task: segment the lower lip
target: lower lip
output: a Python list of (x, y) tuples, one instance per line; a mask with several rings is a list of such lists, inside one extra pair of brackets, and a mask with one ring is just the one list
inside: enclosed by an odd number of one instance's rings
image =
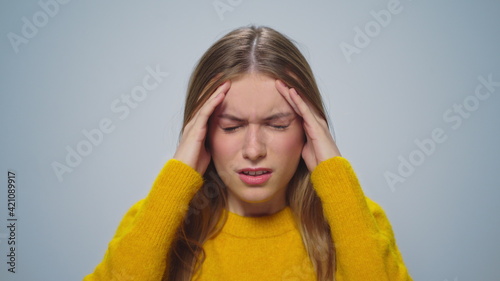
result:
[(258, 176), (254, 176), (246, 175), (242, 173), (240, 173), (239, 176), (240, 178), (245, 184), (250, 185), (261, 185), (268, 181), (272, 174), (273, 173), (266, 173)]

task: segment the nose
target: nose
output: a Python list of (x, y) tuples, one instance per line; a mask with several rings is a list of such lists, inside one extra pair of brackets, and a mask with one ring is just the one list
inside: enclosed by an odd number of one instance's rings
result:
[(255, 161), (265, 157), (267, 153), (265, 141), (265, 137), (260, 130), (259, 126), (255, 126), (249, 125), (247, 130), (245, 133), (245, 138), (243, 142), (242, 152), (243, 158), (253, 161)]

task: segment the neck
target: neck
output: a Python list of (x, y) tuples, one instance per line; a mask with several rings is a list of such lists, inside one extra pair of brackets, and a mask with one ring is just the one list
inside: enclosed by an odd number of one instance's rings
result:
[(252, 217), (256, 217), (267, 216), (272, 215), (282, 210), (286, 207), (286, 202), (284, 197), (277, 200), (271, 200), (264, 202), (247, 202), (239, 200), (231, 200), (229, 195), (228, 202), (228, 211), (236, 214), (241, 216)]

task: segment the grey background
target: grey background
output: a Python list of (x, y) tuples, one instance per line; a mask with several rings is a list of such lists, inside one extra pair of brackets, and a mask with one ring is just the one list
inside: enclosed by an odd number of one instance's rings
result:
[[(310, 62), (325, 100), (341, 152), (353, 165), (367, 195), (382, 205), (390, 219), (406, 264), (415, 280), (500, 280), (500, 206), (499, 149), (500, 87), (494, 87), (490, 96), (476, 104), (455, 130), (442, 116), (456, 104), (472, 101), (480, 76), (500, 82), (500, 1), (400, 1), (398, 13), (372, 37), (367, 45), (348, 58), (341, 49), (342, 42), (355, 46), (355, 27), (362, 30), (374, 20), (371, 11), (379, 12), (395, 1), (275, 1), (208, 0), (204, 1), (72, 1), (58, 5), (58, 10), (27, 42), (15, 47), (8, 38), (12, 32), (22, 37), (23, 16), (33, 23), (34, 14), (43, 22), (42, 8), (37, 1), (2, 1), (0, 11), (0, 115), (0, 187), (0, 280), (80, 280), (99, 263), (122, 216), (133, 203), (146, 195), (159, 170), (175, 151), (188, 78), (197, 60), (214, 41), (232, 29), (249, 24), (268, 25), (293, 38)], [(114, 127), (81, 163), (59, 181), (51, 165), (56, 161), (65, 165), (66, 146), (74, 148), (85, 139), (82, 130), (96, 129), (103, 118), (109, 118)], [(170, 75), (122, 120), (111, 109), (112, 102), (142, 83), (147, 67), (157, 67)], [(399, 157), (419, 156), (415, 140), (428, 139), (437, 127), (447, 135), (410, 175), (391, 189), (384, 175), (387, 171), (398, 175)], [(17, 261), (15, 274), (7, 272), (7, 170), (15, 170), (17, 179)], [(231, 7), (219, 16), (213, 3)], [(461, 116), (452, 111), (449, 116)]]

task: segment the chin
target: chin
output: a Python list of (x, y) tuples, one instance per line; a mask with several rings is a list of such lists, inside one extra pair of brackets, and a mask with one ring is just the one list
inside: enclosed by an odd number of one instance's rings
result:
[(269, 190), (266, 190), (266, 188), (258, 187), (254, 187), (250, 188), (245, 188), (251, 190), (246, 190), (238, 196), (240, 200), (244, 201), (244, 202), (253, 204), (264, 203), (270, 201), (274, 198), (276, 192), (273, 192)]

